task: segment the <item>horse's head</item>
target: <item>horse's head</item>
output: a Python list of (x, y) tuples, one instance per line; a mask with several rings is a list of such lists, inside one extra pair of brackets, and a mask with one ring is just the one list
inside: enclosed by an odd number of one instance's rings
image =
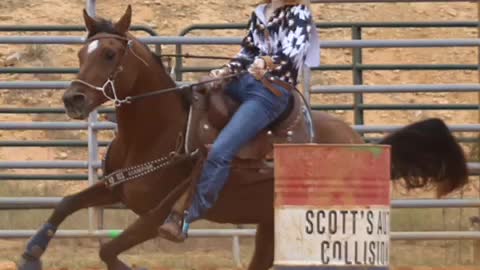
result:
[(84, 119), (97, 107), (109, 100), (114, 101), (116, 105), (122, 104), (127, 96), (132, 94), (131, 92), (138, 74), (141, 70), (140, 65), (146, 64), (142, 57), (143, 50), (140, 49), (139, 42), (135, 40), (128, 32), (131, 22), (132, 13), (130, 4), (125, 13), (118, 22), (114, 23), (101, 19), (95, 19), (89, 16), (84, 9), (83, 14), (86, 27), (88, 31), (87, 41), (78, 53), (80, 68), (77, 78), (73, 80), (70, 86), (64, 94), (63, 101), (68, 115), (74, 119)]

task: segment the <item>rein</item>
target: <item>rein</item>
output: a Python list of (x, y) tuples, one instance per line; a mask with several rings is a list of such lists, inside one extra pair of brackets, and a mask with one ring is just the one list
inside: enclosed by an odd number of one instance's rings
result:
[[(80, 79), (76, 79), (72, 80), (72, 83), (79, 83), (92, 89), (102, 92), (103, 94), (108, 100), (113, 101), (116, 107), (120, 107), (124, 104), (131, 104), (131, 103), (145, 98), (177, 91), (181, 91), (208, 84), (213, 82), (222, 81), (231, 78), (240, 76), (247, 73), (246, 71), (233, 74), (196, 83), (189, 85), (158, 90), (135, 96), (127, 96), (121, 100), (118, 96), (115, 85), (115, 80), (118, 74), (123, 71), (123, 67), (122, 63), (128, 54), (129, 52), (142, 62), (145, 66), (149, 66), (147, 62), (135, 53), (133, 48), (134, 40), (123, 36), (105, 33), (101, 33), (86, 40), (86, 42), (107, 38), (111, 38), (127, 42), (126, 43), (124, 53), (119, 61), (118, 65), (108, 77), (108, 78), (102, 86), (96, 86), (90, 83)], [(161, 55), (161, 57), (173, 57), (196, 58), (213, 59), (230, 60), (233, 58), (218, 56), (204, 56), (185, 54), (174, 54), (168, 55)], [(107, 95), (107, 89), (109, 85), (113, 96)]]
[(153, 96), (165, 94), (171, 92), (180, 91), (194, 88), (203, 85), (218, 81), (220, 81), (240, 76), (249, 72), (245, 71), (237, 73), (233, 74), (224, 76), (220, 78), (215, 78), (196, 83), (189, 85), (177, 87), (158, 90), (135, 96), (130, 96), (126, 97), (129, 103), (140, 100), (141, 99)]
[(185, 54), (161, 54), (160, 57), (167, 57), (186, 58), (193, 58), (204, 59), (223, 60), (232, 60), (232, 58), (231, 57), (219, 56), (207, 56), (195, 55), (187, 53)]

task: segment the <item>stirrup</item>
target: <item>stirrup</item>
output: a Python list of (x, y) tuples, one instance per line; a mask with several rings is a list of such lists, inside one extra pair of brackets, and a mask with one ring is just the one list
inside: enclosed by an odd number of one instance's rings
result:
[(190, 223), (186, 222), (186, 217), (187, 217), (189, 212), (186, 210), (184, 210), (183, 215), (181, 219), (180, 228), (181, 226), (181, 232), (184, 238), (184, 239), (188, 238), (188, 232), (190, 225)]
[[(164, 223), (160, 227), (157, 232), (164, 238), (171, 241), (179, 243), (184, 241), (188, 236), (189, 223), (185, 221), (188, 211), (184, 211), (183, 216), (178, 214), (174, 212), (169, 215)], [(168, 225), (172, 223), (174, 225)]]

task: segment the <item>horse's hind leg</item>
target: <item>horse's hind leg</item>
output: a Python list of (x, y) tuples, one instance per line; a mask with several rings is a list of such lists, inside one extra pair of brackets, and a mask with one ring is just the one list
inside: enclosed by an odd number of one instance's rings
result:
[(269, 222), (260, 223), (257, 227), (257, 231), (255, 241), (255, 250), (252, 259), (248, 268), (248, 270), (266, 270), (273, 266), (274, 254), (274, 228), (273, 221)]
[(106, 188), (104, 184), (99, 183), (78, 193), (64, 197), (62, 200), (54, 210), (48, 220), (29, 241), (23, 254), (21, 261), (18, 266), (18, 270), (38, 270), (42, 268), (40, 258), (47, 248), (49, 242), (54, 235), (59, 226), (68, 216), (81, 209), (89, 207), (112, 204), (119, 201), (110, 190)]

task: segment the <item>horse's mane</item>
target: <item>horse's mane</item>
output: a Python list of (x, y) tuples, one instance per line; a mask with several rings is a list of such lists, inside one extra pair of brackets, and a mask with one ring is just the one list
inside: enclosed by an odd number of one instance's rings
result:
[[(105, 33), (123, 36), (126, 34), (118, 32), (115, 28), (113, 22), (104, 18), (100, 17), (96, 17), (95, 19), (96, 23), (96, 27), (95, 27), (94, 31), (88, 32), (87, 40), (89, 38), (90, 38), (95, 35), (101, 33)], [(145, 44), (141, 43), (152, 55), (158, 63), (162, 65), (163, 68), (165, 68), (162, 60), (160, 55), (159, 55), (155, 53)]]

